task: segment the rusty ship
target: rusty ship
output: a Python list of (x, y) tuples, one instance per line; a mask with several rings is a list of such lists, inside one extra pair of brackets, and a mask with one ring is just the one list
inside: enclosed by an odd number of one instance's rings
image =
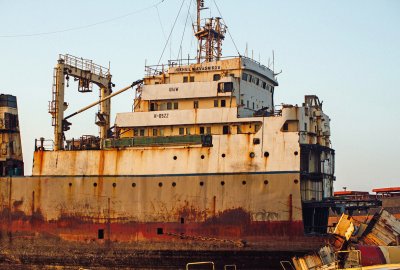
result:
[[(301, 105), (275, 104), (274, 93), (278, 85), (277, 74), (266, 66), (246, 56), (222, 57), (222, 44), (227, 30), (221, 18), (201, 19), (200, 15), (204, 2), (197, 0), (197, 22), (194, 26), (194, 34), (198, 42), (197, 57), (192, 60), (171, 60), (166, 65), (145, 66), (145, 77), (118, 91), (114, 91), (110, 70), (89, 60), (61, 54), (54, 69), (54, 81), (49, 109), (54, 129), (54, 139), (36, 139), (31, 176), (23, 176), (16, 99), (1, 105), (1, 119), (13, 118), (2, 126), (3, 135), (0, 186), (1, 262), (32, 264), (141, 267), (146, 268), (180, 267), (189, 261), (210, 259), (234, 262), (245, 269), (263, 267), (268, 259), (313, 250), (325, 241), (333, 191), (335, 154), (330, 139), (330, 119), (324, 112), (319, 98), (314, 95), (306, 95)], [(68, 104), (64, 96), (64, 89), (70, 77), (79, 82), (78, 90), (82, 93), (92, 91), (93, 84), (99, 88), (100, 99), (77, 112), (68, 114)], [(100, 128), (99, 136), (83, 136), (79, 138), (67, 138), (72, 116), (98, 105), (95, 124)], [(132, 88), (136, 89), (132, 112), (117, 113), (115, 120), (111, 125), (111, 97)]]

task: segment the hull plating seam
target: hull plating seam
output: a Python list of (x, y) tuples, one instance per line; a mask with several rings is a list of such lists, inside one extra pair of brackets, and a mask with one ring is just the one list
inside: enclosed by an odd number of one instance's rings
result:
[(42, 176), (51, 177), (72, 177), (70, 176), (77, 177), (100, 177), (104, 178), (109, 177), (167, 177), (188, 176), (202, 176), (223, 175), (245, 175), (272, 174), (289, 174), (300, 173), (300, 171), (263, 171), (259, 172), (243, 172), (221, 173), (199, 173), (177, 174), (160, 174), (138, 175), (33, 175), (28, 177), (44, 177)]

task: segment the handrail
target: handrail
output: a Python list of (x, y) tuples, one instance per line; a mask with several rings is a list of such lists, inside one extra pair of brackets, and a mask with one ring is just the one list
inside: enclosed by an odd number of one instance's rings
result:
[(110, 74), (109, 68), (104, 67), (100, 65), (93, 63), (93, 61), (88, 59), (81, 58), (68, 54), (62, 55), (64, 54), (59, 54), (59, 59), (63, 60), (65, 64), (69, 65), (70, 66), (89, 71), (94, 74), (99, 76), (104, 77)]
[(209, 261), (205, 261), (203, 262), (199, 262), (187, 263), (186, 266), (186, 270), (189, 270), (189, 266), (194, 265), (212, 265), (212, 270), (215, 270), (215, 267), (214, 262)]
[[(172, 59), (168, 60), (168, 64), (149, 65), (145, 65), (145, 72), (146, 76), (149, 76), (154, 75), (154, 72), (161, 72), (166, 71), (165, 67), (178, 67), (185, 66), (193, 64), (197, 64), (197, 58), (182, 58), (180, 59)], [(264, 69), (270, 70), (272, 73), (272, 70), (268, 67), (253, 59), (249, 57), (241, 55), (237, 55), (239, 56), (228, 56), (220, 57), (220, 60), (228, 59), (239, 58), (247, 59), (257, 64)]]

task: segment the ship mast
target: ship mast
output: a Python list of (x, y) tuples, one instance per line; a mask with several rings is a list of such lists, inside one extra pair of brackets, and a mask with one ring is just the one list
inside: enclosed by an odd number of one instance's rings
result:
[(198, 40), (197, 63), (206, 62), (218, 61), (222, 55), (222, 41), (224, 40), (226, 31), (226, 27), (221, 21), (221, 17), (210, 18), (206, 19), (202, 26), (201, 19), (201, 10), (208, 9), (204, 7), (204, 0), (197, 0), (197, 25), (195, 28), (195, 36)]

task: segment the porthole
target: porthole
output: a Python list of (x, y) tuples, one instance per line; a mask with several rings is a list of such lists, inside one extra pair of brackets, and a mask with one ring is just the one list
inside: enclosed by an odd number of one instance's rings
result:
[(201, 159), (204, 159), (206, 157), (203, 155), (201, 155)]
[(246, 181), (242, 181), (242, 185), (246, 185)]
[(177, 160), (177, 156), (174, 156), (173, 159), (176, 160)]
[(71, 181), (69, 184), (70, 188), (72, 185)]
[(204, 184), (204, 182), (202, 180), (199, 184), (201, 185), (199, 186), (203, 186)]
[(264, 157), (269, 157), (269, 152), (265, 151), (267, 152), (264, 152)]
[(225, 184), (225, 182), (223, 181), (221, 181), (221, 185), (224, 186)]
[(136, 183), (132, 183), (132, 187), (136, 187)]
[(298, 184), (299, 181), (297, 180), (299, 179), (295, 179), (294, 182), (296, 184)]
[(221, 155), (223, 157), (221, 158), (225, 158), (226, 154), (224, 153)]
[(249, 158), (254, 158), (255, 157), (255, 153), (254, 152), (250, 152), (249, 156), (251, 157)]
[(97, 183), (95, 181), (93, 184), (94, 187), (97, 187)]
[(295, 151), (294, 154), (295, 155), (297, 156), (298, 155), (298, 151)]
[(172, 186), (175, 187), (176, 185), (175, 181), (174, 183), (173, 181)]
[(264, 180), (264, 184), (267, 185), (269, 183), (268, 180)]
[(160, 187), (164, 186), (163, 185), (162, 182), (159, 182), (158, 185)]
[(115, 182), (111, 185), (114, 187), (116, 187), (116, 183)]

